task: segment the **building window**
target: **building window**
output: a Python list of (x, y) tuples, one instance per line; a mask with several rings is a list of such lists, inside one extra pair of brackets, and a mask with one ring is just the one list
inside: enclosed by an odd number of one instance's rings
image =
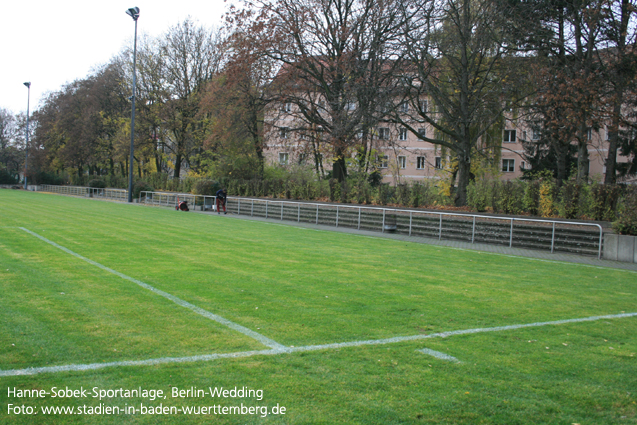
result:
[(435, 157), (435, 169), (442, 169), (442, 158), (440, 157)]
[(381, 155), (383, 156), (379, 156), (379, 167), (382, 168), (388, 168), (388, 156), (386, 155)]
[(426, 157), (424, 156), (417, 156), (416, 161), (416, 168), (419, 169), (425, 169), (426, 167)]
[(288, 139), (289, 133), (289, 128), (287, 127), (284, 127), (280, 128), (280, 135), (281, 139)]
[(418, 131), (419, 136), (423, 138), (427, 137), (426, 136), (426, 128), (419, 128)]
[(515, 143), (516, 141), (516, 130), (504, 130), (504, 133), (503, 142), (508, 143)]
[(428, 109), (428, 104), (427, 100), (420, 100), (419, 103), (419, 111), (422, 113), (426, 113)]
[(404, 113), (410, 112), (409, 111), (409, 106), (408, 102), (402, 102), (399, 106), (399, 112)]
[(300, 153), (298, 157), (298, 163), (301, 164), (305, 164), (307, 161), (308, 155), (304, 153)]
[(378, 138), (381, 140), (388, 140), (389, 138), (389, 128), (388, 128), (380, 127), (382, 128), (378, 128)]
[(592, 140), (592, 129), (590, 128), (587, 129), (587, 135), (586, 133), (587, 140)]
[(282, 165), (288, 165), (289, 155), (288, 153), (279, 153), (279, 164)]
[(398, 167), (401, 169), (405, 169), (406, 167), (406, 157), (404, 156), (398, 156)]
[(502, 171), (505, 172), (514, 172), (515, 170), (515, 160), (513, 159), (503, 159), (502, 162)]
[(288, 113), (292, 111), (292, 104), (290, 103), (284, 103), (282, 109), (282, 111), (287, 112), (289, 112)]
[(357, 110), (356, 109), (356, 102), (349, 102), (347, 103), (346, 104), (346, 110), (351, 111)]
[(520, 165), (521, 170), (525, 170), (526, 169), (526, 165), (525, 161), (521, 161), (521, 167)]
[(536, 141), (539, 140), (540, 140), (540, 130), (538, 129), (533, 129), (532, 132), (532, 140)]
[(399, 140), (404, 141), (408, 140), (407, 139), (407, 129), (405, 128), (400, 128), (399, 133)]

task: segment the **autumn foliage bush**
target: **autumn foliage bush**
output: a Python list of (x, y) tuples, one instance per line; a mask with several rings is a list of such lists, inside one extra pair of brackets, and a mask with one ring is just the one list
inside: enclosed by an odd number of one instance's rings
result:
[(627, 235), (637, 235), (637, 186), (630, 186), (625, 192), (620, 210), (618, 219), (613, 224), (613, 229), (620, 234)]

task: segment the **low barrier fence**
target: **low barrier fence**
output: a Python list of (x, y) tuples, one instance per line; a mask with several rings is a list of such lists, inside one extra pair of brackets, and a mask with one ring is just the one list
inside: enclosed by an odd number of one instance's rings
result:
[[(470, 214), (375, 207), (340, 205), (289, 201), (245, 198), (227, 198), (227, 210), (234, 214), (288, 221), (383, 232), (389, 232), (413, 236), (478, 243), (492, 244), (517, 248), (526, 248), (594, 256), (601, 258), (603, 242), (603, 230), (601, 226), (593, 223), (573, 222), (526, 218), (501, 217)], [(141, 192), (139, 203), (174, 207), (178, 200), (187, 201), (191, 208), (202, 210), (214, 210), (215, 197), (189, 194), (174, 194), (159, 192)]]
[(69, 186), (47, 185), (41, 185), (38, 190), (42, 191), (62, 194), (64, 195), (79, 196), (83, 197), (108, 199), (122, 201), (128, 201), (128, 191), (125, 189), (97, 188), (91, 188), (79, 186)]

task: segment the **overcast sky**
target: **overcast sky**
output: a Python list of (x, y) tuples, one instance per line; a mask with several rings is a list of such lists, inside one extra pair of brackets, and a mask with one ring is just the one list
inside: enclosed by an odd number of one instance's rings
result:
[(26, 112), (28, 91), (23, 82), (31, 81), (30, 112), (36, 109), (46, 92), (55, 91), (68, 82), (87, 76), (94, 67), (106, 63), (126, 46), (133, 43), (134, 21), (124, 12), (131, 7), (139, 6), (138, 36), (143, 33), (156, 37), (189, 16), (201, 24), (210, 27), (220, 25), (228, 3), (221, 0), (128, 0), (90, 1), (67, 0), (53, 1), (35, 0), (23, 3), (17, 1), (3, 0), (0, 9), (0, 108), (6, 108), (15, 113)]

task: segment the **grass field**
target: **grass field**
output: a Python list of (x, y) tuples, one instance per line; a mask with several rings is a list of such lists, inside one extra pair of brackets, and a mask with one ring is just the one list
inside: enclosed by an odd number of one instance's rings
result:
[[(633, 272), (470, 251), (210, 215), (20, 191), (0, 191), (0, 423), (102, 423), (345, 424), (637, 424), (637, 315), (544, 325), (538, 323), (637, 313), (637, 274)], [(255, 414), (142, 414), (141, 407), (156, 409), (217, 406), (253, 408)], [(172, 397), (172, 389), (244, 388), (263, 391), (247, 397)], [(144, 396), (92, 398), (92, 388), (162, 390), (166, 399)], [(86, 397), (51, 397), (53, 389), (90, 389)], [(92, 414), (100, 407), (138, 408), (135, 414)], [(523, 328), (440, 335), (448, 332), (518, 325), (539, 324)], [(42, 408), (73, 407), (76, 414), (46, 414)], [(18, 396), (21, 390), (46, 390), (45, 398)], [(38, 414), (17, 414), (21, 406)], [(285, 414), (272, 414), (276, 406), (285, 407)]]

